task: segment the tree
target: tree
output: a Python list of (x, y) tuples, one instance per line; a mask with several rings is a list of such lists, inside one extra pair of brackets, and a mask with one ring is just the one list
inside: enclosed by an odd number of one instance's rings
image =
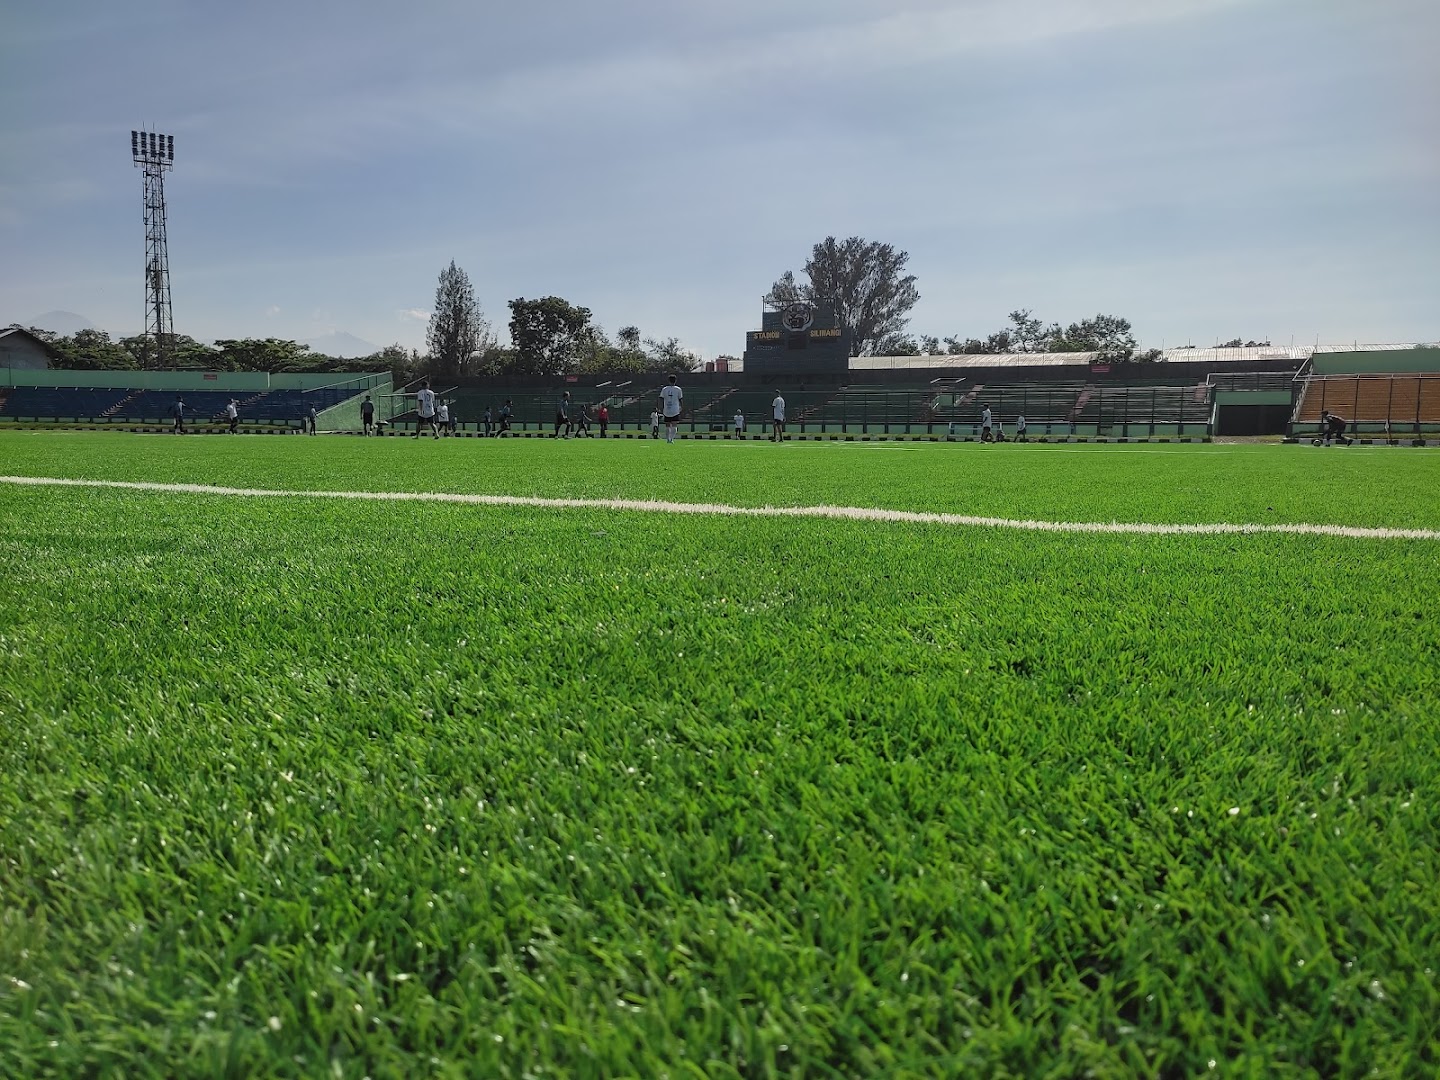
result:
[(516, 355), (514, 373), (527, 376), (571, 373), (577, 369), (582, 348), (590, 339), (590, 309), (572, 305), (561, 298), (551, 296), (535, 300), (518, 298), (509, 302), (511, 311), (510, 332)]
[(468, 275), (451, 260), (449, 266), (440, 273), (434, 308), (428, 324), (426, 336), (430, 369), (435, 375), (446, 378), (468, 373), (474, 365), (473, 358), (486, 346), (493, 343), (493, 336), (477, 302)]
[(612, 357), (615, 351), (602, 326), (591, 324), (576, 342), (577, 366), (576, 370), (583, 373), (598, 373), (612, 370)]
[(268, 338), (264, 339), (222, 339), (214, 342), (218, 352), (214, 365), (222, 370), (279, 372), (310, 370), (315, 362), (313, 355), (308, 347), (289, 340)]
[(1097, 352), (1096, 359), (1103, 362), (1121, 363), (1130, 361), (1134, 355), (1136, 343), (1129, 320), (1116, 316), (1098, 314), (1094, 317), (1070, 324), (1061, 336), (1051, 341), (1049, 352)]
[(874, 343), (874, 351), (869, 355), (886, 356), (912, 356), (920, 354), (921, 346), (914, 338), (903, 332), (894, 332), (884, 335)]
[(132, 369), (140, 366), (140, 359), (127, 345), (126, 341), (112, 342), (107, 332), (94, 329), (83, 329), (70, 336), (49, 335), (47, 339), (60, 354), (53, 362), (56, 367), (76, 369)]
[(1009, 351), (1020, 353), (1041, 353), (1052, 351), (1049, 346), (1061, 333), (1060, 325), (1053, 323), (1047, 327), (1028, 309), (1019, 309), (1010, 313), (1008, 317), (1011, 323), (1008, 333), (1010, 340)]
[(700, 356), (683, 346), (677, 337), (672, 337), (662, 340), (647, 337), (645, 344), (650, 362), (646, 370), (658, 374), (686, 372), (698, 370), (702, 365)]
[(187, 335), (179, 334), (170, 335), (162, 358), (155, 355), (155, 341), (151, 336), (142, 334), (120, 339), (120, 344), (133, 355), (141, 368), (152, 368), (162, 365), (167, 368), (183, 370), (203, 370), (215, 368), (219, 363), (215, 350)]
[(919, 299), (914, 276), (903, 274), (910, 255), (887, 244), (852, 237), (840, 243), (832, 236), (815, 245), (803, 269), (810, 281), (806, 285), (797, 284), (793, 272), (787, 270), (772, 286), (766, 300), (781, 305), (799, 300), (814, 301), (831, 300), (836, 304), (841, 322), (852, 332), (851, 355), (875, 354), (884, 340), (898, 341), (908, 323), (908, 313)]

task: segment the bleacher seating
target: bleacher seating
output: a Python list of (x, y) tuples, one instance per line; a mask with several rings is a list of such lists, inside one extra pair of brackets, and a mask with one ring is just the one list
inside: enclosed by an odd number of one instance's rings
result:
[[(0, 416), (31, 419), (97, 420), (119, 422), (167, 422), (172, 418), (177, 392), (119, 388), (17, 387), (9, 389), (0, 403)], [(355, 396), (354, 387), (326, 387), (306, 391), (289, 389), (258, 392), (206, 390), (181, 391), (178, 395), (185, 403), (187, 420), (198, 421), (220, 419), (230, 399), (238, 400), (242, 421), (298, 422), (312, 406), (321, 411)]]
[(1306, 379), (1294, 415), (1294, 424), (1318, 424), (1322, 411), (1329, 410), (1362, 427), (1387, 427), (1391, 429), (1419, 430), (1440, 424), (1440, 375), (1422, 374), (1313, 376)]
[(106, 408), (117, 403), (127, 393), (122, 389), (56, 388), (38, 387), (15, 387), (8, 392), (0, 414), (6, 416), (45, 418), (57, 417), (78, 418), (97, 416)]

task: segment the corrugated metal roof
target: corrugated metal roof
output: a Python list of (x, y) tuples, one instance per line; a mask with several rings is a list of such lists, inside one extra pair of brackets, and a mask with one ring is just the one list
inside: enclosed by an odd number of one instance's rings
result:
[[(889, 356), (866, 356), (852, 357), (848, 366), (852, 370), (948, 369), (1059, 366), (1080, 366), (1092, 364), (1098, 354), (1093, 352), (1076, 353), (980, 354)], [(1262, 346), (1226, 348), (1171, 348), (1162, 350), (1163, 361), (1200, 362), (1216, 363), (1247, 361), (1270, 361), (1289, 363), (1306, 360), (1316, 353), (1399, 350), (1415, 348), (1417, 343), (1355, 343), (1342, 345)], [(743, 364), (732, 362), (729, 368), (734, 371), (743, 370)]]

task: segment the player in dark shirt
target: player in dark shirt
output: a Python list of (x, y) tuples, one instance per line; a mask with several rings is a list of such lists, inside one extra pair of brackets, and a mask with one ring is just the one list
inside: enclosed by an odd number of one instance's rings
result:
[(1348, 446), (1354, 441), (1345, 435), (1347, 425), (1345, 420), (1339, 416), (1326, 410), (1321, 416), (1324, 445), (1329, 446), (1333, 440)]

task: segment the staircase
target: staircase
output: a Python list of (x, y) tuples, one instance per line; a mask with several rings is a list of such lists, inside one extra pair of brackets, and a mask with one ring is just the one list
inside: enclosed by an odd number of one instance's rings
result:
[[(709, 413), (715, 415), (712, 411), (730, 396), (737, 392), (738, 387), (730, 387), (721, 394), (702, 405), (696, 409), (695, 414), (697, 418), (703, 413)], [(723, 415), (722, 411), (719, 415)]]
[(145, 392), (143, 389), (131, 390), (127, 395), (114, 405), (102, 410), (99, 414), (100, 417), (107, 419), (112, 418), (120, 412), (124, 407), (132, 402)]
[(1067, 422), (1075, 423), (1090, 399), (1094, 394), (1096, 389), (1094, 385), (1087, 385), (1081, 392), (1067, 415)]

